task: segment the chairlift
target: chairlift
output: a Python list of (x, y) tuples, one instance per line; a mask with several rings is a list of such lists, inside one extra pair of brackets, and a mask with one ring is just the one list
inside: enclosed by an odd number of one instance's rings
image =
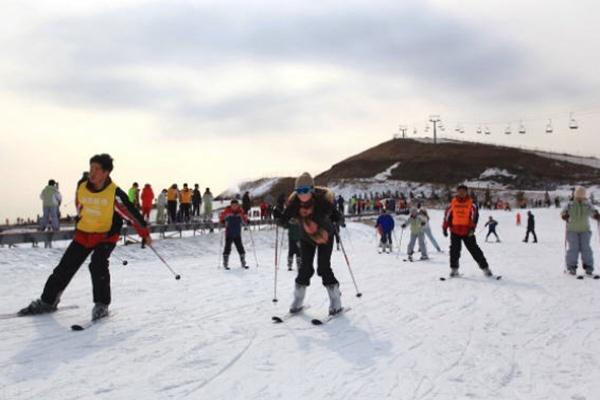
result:
[(459, 132), (462, 134), (466, 133), (465, 132), (465, 131), (462, 127)]
[(459, 125), (458, 123), (455, 129), (455, 132), (460, 133), (461, 129), (460, 123)]
[(519, 134), (526, 134), (526, 130), (524, 125), (521, 121), (519, 129)]
[(508, 125), (507, 126), (504, 132), (507, 135), (511, 135), (512, 133), (511, 127), (510, 124)]
[(546, 126), (545, 132), (548, 133), (548, 134), (553, 133), (552, 121), (550, 118), (549, 121), (547, 125)]
[(426, 125), (424, 130), (426, 134), (427, 132), (428, 134), (430, 127), (429, 129), (429, 125)]
[(477, 134), (482, 134), (482, 131), (481, 126), (479, 126), (476, 131)]
[(413, 134), (415, 135), (419, 134), (418, 133), (416, 126), (413, 130)]
[(570, 114), (569, 129), (573, 130), (577, 130), (578, 128), (578, 124), (576, 120), (573, 116), (573, 113)]
[(487, 126), (485, 128), (485, 135), (491, 135), (491, 132)]

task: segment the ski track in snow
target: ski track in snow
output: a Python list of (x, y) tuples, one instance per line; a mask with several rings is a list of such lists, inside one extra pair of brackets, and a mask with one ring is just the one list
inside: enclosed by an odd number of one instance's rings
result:
[[(430, 251), (430, 262), (402, 263), (408, 239), (405, 232), (400, 257), (396, 253), (378, 255), (373, 227), (363, 223), (350, 223), (341, 234), (363, 297), (358, 300), (342, 254), (334, 250), (332, 264), (343, 293), (342, 301), (353, 309), (327, 325), (312, 327), (310, 319), (325, 317), (329, 300), (316, 275), (307, 293), (308, 311), (281, 324), (271, 324), (270, 316), (285, 314), (292, 296), (294, 274), (283, 265), (278, 274), (278, 303), (272, 304), (274, 230), (254, 231), (260, 266), (256, 268), (248, 231), (244, 238), (250, 270), (241, 270), (235, 249), (230, 259), (231, 271), (217, 269), (219, 234), (156, 241), (155, 247), (183, 277), (177, 282), (152, 253), (137, 246), (118, 246), (111, 267), (114, 317), (83, 332), (70, 332), (71, 324), (84, 322), (92, 309), (89, 273), (84, 265), (63, 295), (62, 305), (80, 305), (51, 315), (0, 320), (0, 399), (256, 399), (528, 399), (594, 399), (600, 390), (600, 282), (587, 279), (579, 281), (563, 274), (564, 230), (556, 209), (534, 210), (540, 244), (522, 243), (525, 228), (514, 226), (515, 212), (482, 211), (482, 222), (491, 214), (500, 222), (498, 230), (504, 241), (500, 244), (479, 242), (495, 273), (505, 276), (499, 281), (484, 278), (464, 248), (460, 268), (465, 277), (441, 282), (437, 278), (448, 273), (448, 255)], [(0, 248), (3, 272), (12, 278), (0, 281), (3, 298), (1, 314), (15, 311), (40, 294), (46, 278), (65, 251), (63, 243), (54, 249), (28, 248)], [(434, 233), (445, 250), (449, 244), (438, 229), (443, 213), (432, 211)], [(598, 250), (598, 238), (594, 228), (593, 247)], [(123, 267), (116, 258), (130, 261)]]

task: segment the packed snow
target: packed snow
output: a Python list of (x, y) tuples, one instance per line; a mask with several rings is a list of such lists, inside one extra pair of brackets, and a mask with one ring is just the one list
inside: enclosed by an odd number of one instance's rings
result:
[(393, 170), (397, 168), (400, 164), (400, 162), (396, 162), (384, 171), (378, 174), (373, 177), (376, 181), (385, 181), (390, 178)]
[(505, 169), (493, 168), (488, 168), (481, 174), (480, 175), (480, 179), (493, 177), (500, 176), (504, 177), (515, 178), (516, 176), (515, 174), (511, 174), (510, 172)]
[[(234, 251), (229, 272), (218, 268), (220, 234), (210, 234), (155, 241), (155, 247), (183, 278), (177, 282), (151, 251), (135, 246), (118, 246), (112, 258), (113, 315), (109, 319), (83, 332), (71, 332), (70, 325), (87, 321), (92, 306), (89, 272), (83, 266), (63, 295), (62, 304), (80, 306), (51, 315), (0, 320), (0, 399), (283, 399), (527, 399), (596, 399), (600, 390), (600, 280), (577, 280), (563, 274), (564, 226), (556, 209), (534, 210), (540, 244), (522, 243), (525, 226), (515, 227), (515, 212), (482, 211), (482, 222), (491, 214), (500, 222), (498, 229), (503, 243), (485, 243), (483, 233), (477, 236), (494, 272), (504, 276), (500, 281), (484, 278), (469, 255), (463, 252), (461, 269), (466, 277), (442, 282), (437, 278), (448, 273), (448, 256), (430, 250), (431, 261), (410, 263), (402, 262), (408, 237), (396, 230), (395, 243), (402, 239), (403, 255), (377, 255), (375, 230), (367, 223), (351, 222), (341, 233), (362, 297), (358, 298), (341, 252), (334, 251), (331, 264), (341, 284), (343, 304), (352, 309), (323, 327), (312, 326), (309, 319), (327, 315), (327, 294), (315, 276), (305, 302), (311, 306), (304, 314), (277, 325), (271, 323), (272, 315), (284, 315), (292, 297), (294, 274), (283, 265), (278, 274), (278, 303), (272, 303), (275, 229), (252, 232), (260, 265), (255, 265), (250, 236), (246, 231), (244, 239), (252, 269), (239, 269)], [(0, 281), (2, 299), (0, 313), (14, 312), (39, 295), (46, 278), (63, 253), (64, 248), (0, 248), (0, 262), (5, 278)], [(432, 210), (434, 233), (444, 249), (449, 245), (439, 229), (443, 213)], [(598, 238), (594, 227), (593, 245), (597, 249)]]

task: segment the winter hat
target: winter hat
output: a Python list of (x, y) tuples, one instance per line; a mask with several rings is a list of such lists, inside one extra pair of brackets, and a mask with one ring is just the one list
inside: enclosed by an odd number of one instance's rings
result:
[(414, 214), (416, 215), (418, 213), (418, 209), (414, 207), (413, 206), (410, 210), (410, 214), (412, 215)]
[(457, 186), (457, 190), (463, 189), (467, 191), (468, 191), (468, 187), (464, 184), (460, 184)]
[(586, 199), (587, 197), (586, 190), (584, 187), (580, 186), (578, 186), (575, 190), (574, 194), (574, 198), (577, 199)]
[(309, 186), (310, 187), (314, 187), (314, 181), (312, 177), (308, 172), (305, 172), (302, 174), (296, 179), (295, 186), (297, 188)]

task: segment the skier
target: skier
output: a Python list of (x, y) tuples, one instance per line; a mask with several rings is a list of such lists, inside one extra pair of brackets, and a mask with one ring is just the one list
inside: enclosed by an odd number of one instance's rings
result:
[(337, 199), (337, 205), (339, 213), (343, 215), (345, 214), (344, 208), (345, 204), (345, 200), (340, 194)]
[(192, 196), (192, 216), (195, 217), (199, 217), (200, 215), (200, 209), (202, 202), (202, 195), (199, 189), (199, 184), (195, 183), (194, 188)]
[(477, 263), (485, 276), (493, 276), (488, 263), (484, 255), (476, 241), (475, 232), (479, 216), (477, 207), (473, 200), (468, 195), (468, 188), (463, 183), (457, 187), (456, 196), (452, 199), (451, 204), (446, 208), (443, 225), (443, 233), (446, 238), (448, 235), (448, 228), (451, 232), (450, 259), (451, 277), (458, 276), (459, 261), (463, 241), (465, 246)]
[(156, 220), (157, 224), (164, 224), (165, 222), (165, 211), (168, 203), (167, 200), (167, 193), (168, 193), (167, 189), (163, 189), (159, 195), (156, 202), (157, 208), (157, 213)]
[(521, 216), (520, 212), (517, 212), (516, 217), (516, 224), (517, 226), (521, 226)]
[(146, 183), (143, 188), (141, 196), (142, 206), (142, 214), (147, 223), (150, 219), (150, 214), (152, 207), (154, 199), (154, 193), (150, 184)]
[(40, 222), (40, 231), (45, 231), (49, 224), (51, 225), (53, 231), (59, 231), (59, 207), (62, 201), (62, 197), (56, 186), (56, 182), (52, 179), (50, 179), (47, 186), (42, 191), (40, 195), (43, 205), (43, 216)]
[(178, 187), (175, 182), (169, 189), (167, 193), (167, 202), (168, 210), (169, 224), (173, 224), (177, 222), (177, 204), (179, 197), (179, 192)]
[(300, 248), (301, 232), (299, 223), (297, 219), (291, 218), (286, 225), (285, 228), (288, 229), (288, 270), (291, 271), (293, 270), (293, 266), (294, 256), (296, 257), (296, 266), (299, 271), (301, 264), (301, 255)]
[(240, 258), (242, 268), (248, 268), (245, 258), (245, 250), (242, 242), (241, 231), (242, 225), (248, 224), (248, 218), (240, 206), (238, 200), (233, 199), (230, 204), (219, 216), (219, 220), (221, 224), (225, 225), (225, 244), (223, 254), (223, 266), (226, 270), (230, 269), (228, 265), (229, 258), (231, 251), (231, 245), (234, 243)]
[(419, 214), (417, 208), (412, 208), (410, 211), (409, 218), (402, 226), (403, 229), (410, 225), (410, 231), (411, 235), (407, 250), (408, 260), (412, 262), (413, 260), (414, 246), (418, 239), (419, 249), (421, 253), (420, 260), (428, 260), (429, 258), (427, 253), (427, 249), (424, 237), (424, 233), (423, 229), (426, 225), (427, 221), (426, 221), (425, 217)]
[(537, 243), (537, 236), (535, 230), (535, 221), (533, 213), (530, 211), (528, 211), (527, 229), (525, 239), (522, 241), (526, 243), (528, 242), (530, 232), (533, 236), (533, 243)]
[(488, 240), (489, 236), (493, 234), (496, 238), (496, 242), (500, 242), (500, 239), (496, 231), (496, 226), (497, 228), (498, 222), (494, 220), (492, 216), (489, 216), (489, 218), (484, 227), (488, 227), (488, 233), (487, 233), (485, 241), (488, 242)]
[(380, 255), (383, 252), (392, 253), (392, 235), (394, 230), (395, 224), (394, 219), (386, 210), (382, 208), (381, 210), (381, 214), (377, 219), (375, 227), (380, 235), (380, 243), (378, 251)]
[(423, 226), (423, 232), (424, 234), (429, 240), (438, 252), (441, 254), (442, 250), (437, 241), (433, 235), (433, 234), (430, 227), (430, 218), (428, 213), (426, 209), (419, 203), (417, 207), (418, 209), (419, 214), (425, 218), (426, 222), (425, 226)]
[(252, 206), (252, 204), (249, 193), (250, 192), (246, 191), (243, 196), (242, 199), (242, 208), (246, 214), (247, 215), (249, 215), (250, 210)]
[(290, 307), (290, 313), (296, 313), (302, 310), (306, 290), (315, 271), (313, 265), (314, 257), (317, 252), (317, 273), (322, 279), (322, 283), (326, 288), (330, 299), (329, 314), (334, 315), (342, 311), (341, 296), (339, 284), (331, 268), (331, 256), (333, 248), (334, 223), (340, 223), (340, 217), (335, 204), (335, 196), (329, 189), (322, 187), (315, 187), (314, 181), (310, 174), (305, 172), (296, 179), (295, 190), (288, 199), (287, 207), (279, 221), (279, 225), (284, 225), (292, 218), (297, 218), (301, 228), (301, 265), (295, 280), (294, 299)]
[(40, 298), (31, 302), (29, 306), (19, 311), (20, 316), (48, 313), (56, 311), (61, 295), (77, 271), (91, 253), (91, 262), (89, 267), (92, 279), (94, 307), (91, 314), (93, 320), (107, 316), (111, 298), (109, 258), (119, 239), (119, 233), (123, 224), (123, 218), (131, 222), (136, 230), (146, 244), (151, 244), (152, 240), (144, 220), (125, 193), (111, 180), (110, 175), (113, 168), (113, 159), (107, 154), (94, 155), (90, 160), (90, 172), (88, 180), (80, 185), (77, 191), (77, 205), (79, 215), (74, 238), (64, 254), (58, 265), (48, 279)]
[(180, 192), (180, 206), (182, 213), (182, 218), (185, 223), (190, 223), (190, 214), (192, 203), (192, 190), (189, 189), (187, 183), (183, 183), (183, 188)]
[(567, 222), (566, 231), (566, 240), (568, 244), (568, 249), (566, 253), (566, 262), (567, 270), (571, 275), (575, 275), (577, 270), (579, 254), (581, 253), (581, 258), (586, 275), (592, 275), (594, 270), (593, 259), (593, 253), (590, 245), (591, 235), (592, 235), (589, 222), (590, 217), (600, 221), (600, 215), (596, 209), (587, 199), (585, 187), (576, 187), (574, 194), (574, 200), (568, 203), (561, 212), (561, 218)]

